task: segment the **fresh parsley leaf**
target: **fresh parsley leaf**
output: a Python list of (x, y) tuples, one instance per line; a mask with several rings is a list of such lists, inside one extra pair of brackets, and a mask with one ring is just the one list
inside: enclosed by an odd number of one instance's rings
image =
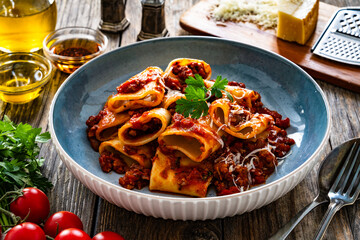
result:
[(187, 85), (191, 85), (196, 87), (203, 88), (207, 91), (207, 90), (205, 86), (203, 78), (198, 74), (195, 74), (194, 77), (191, 77), (191, 76), (186, 79), (185, 82)]
[(210, 89), (211, 89), (211, 95), (213, 95), (218, 98), (221, 98), (222, 96), (222, 91), (225, 92), (226, 96), (232, 101), (233, 101), (233, 98), (231, 94), (225, 90), (226, 85), (228, 85), (228, 81), (225, 77), (223, 80), (221, 76), (217, 76), (216, 80), (213, 85)]
[[(212, 90), (210, 91), (218, 91), (225, 90), (225, 87), (228, 83), (228, 81), (225, 77), (223, 80), (221, 76), (217, 76), (216, 80), (210, 89)], [(216, 96), (215, 93), (211, 92), (213, 93), (211, 94)], [(220, 98), (222, 96), (221, 94)]]
[(187, 99), (183, 98), (182, 98), (176, 101), (176, 109), (175, 107), (176, 112), (180, 113), (184, 115), (184, 117), (189, 117), (191, 113), (192, 113), (194, 109), (193, 108), (193, 102)]
[(187, 99), (192, 100), (204, 100), (206, 95), (206, 92), (202, 89), (201, 88), (197, 88), (191, 85), (189, 85), (185, 90), (185, 95)]
[(185, 80), (187, 87), (185, 90), (185, 99), (183, 98), (176, 101), (176, 112), (182, 114), (186, 117), (192, 116), (190, 117), (197, 119), (208, 114), (208, 109), (209, 109), (207, 101), (210, 97), (214, 96), (217, 98), (222, 98), (224, 91), (226, 95), (232, 102), (234, 98), (225, 90), (225, 86), (228, 84), (228, 80), (226, 78), (222, 79), (221, 75), (217, 77), (216, 80), (211, 88), (207, 88), (204, 83), (203, 78), (199, 74), (195, 74), (194, 77), (189, 77)]
[(188, 117), (190, 116), (193, 118), (197, 119), (201, 117), (202, 115), (206, 115), (208, 111), (208, 106), (205, 100), (193, 100), (193, 101), (186, 99), (182, 98), (182, 99), (177, 100), (176, 105), (176, 112), (180, 113), (184, 115), (184, 117)]
[(227, 97), (228, 98), (229, 98), (232, 103), (234, 101), (233, 97), (229, 92), (225, 90), (226, 91), (224, 91)]
[(203, 116), (206, 116), (208, 113), (209, 108), (207, 102), (205, 101), (198, 101), (196, 105), (195, 104), (195, 108), (191, 115), (193, 118), (197, 119)]
[(45, 132), (45, 133), (37, 135), (35, 139), (36, 142), (39, 143), (44, 143), (50, 140), (51, 137), (49, 132)]

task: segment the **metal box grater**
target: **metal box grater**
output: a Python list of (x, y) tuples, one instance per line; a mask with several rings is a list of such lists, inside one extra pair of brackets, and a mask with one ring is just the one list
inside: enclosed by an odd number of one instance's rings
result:
[(320, 37), (312, 48), (311, 51), (315, 54), (326, 58), (344, 63), (360, 66), (360, 7), (351, 7), (349, 8), (342, 8), (337, 11), (332, 18), (323, 32)]

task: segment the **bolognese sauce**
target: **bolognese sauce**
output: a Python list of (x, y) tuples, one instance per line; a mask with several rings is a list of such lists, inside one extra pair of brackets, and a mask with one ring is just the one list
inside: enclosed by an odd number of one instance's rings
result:
[(116, 88), (118, 94), (134, 93), (138, 91), (144, 87), (144, 86), (150, 82), (155, 81), (160, 77), (160, 75), (157, 69), (149, 69), (148, 71), (130, 79), (122, 84)]
[(144, 123), (137, 121), (129, 121), (132, 123), (132, 127), (128, 129), (124, 132), (124, 137), (128, 139), (136, 139), (142, 136), (158, 132), (161, 128), (162, 127), (162, 123), (160, 119), (156, 118), (151, 118), (150, 122)]
[(132, 93), (137, 92), (141, 89), (148, 83), (153, 80), (150, 78), (146, 79), (133, 79), (124, 83), (118, 87), (117, 88), (117, 93)]
[(97, 140), (95, 136), (95, 133), (98, 127), (98, 124), (100, 121), (107, 113), (105, 110), (101, 110), (97, 115), (90, 116), (86, 122), (87, 128), (87, 133), (88, 139), (90, 143), (92, 148), (96, 151), (98, 151), (100, 143), (101, 142)]
[(121, 174), (127, 172), (129, 168), (119, 154), (114, 153), (107, 151), (106, 151), (102, 153), (102, 154), (99, 158), (99, 163), (102, 170), (103, 171), (107, 173), (108, 173), (113, 170), (114, 171), (117, 173)]
[(207, 73), (205, 72), (205, 68), (203, 64), (204, 63), (192, 62), (185, 66), (182, 66), (179, 61), (176, 61), (172, 66), (172, 73), (177, 76), (177, 77), (183, 81), (189, 77), (194, 77), (195, 74), (198, 74), (205, 79), (207, 77)]
[(150, 174), (150, 169), (147, 169), (139, 165), (135, 164), (133, 164), (130, 168), (125, 174), (124, 176), (119, 178), (119, 184), (123, 187), (128, 189), (132, 189), (136, 188), (137, 189), (141, 189), (149, 184)]

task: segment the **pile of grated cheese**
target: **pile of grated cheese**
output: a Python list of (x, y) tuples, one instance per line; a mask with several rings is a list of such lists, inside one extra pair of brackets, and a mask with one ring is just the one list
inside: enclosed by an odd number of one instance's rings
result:
[[(278, 11), (277, 0), (219, 0), (212, 10), (211, 15), (215, 20), (220, 21), (234, 21), (241, 22), (239, 21), (247, 22), (251, 22), (260, 26), (264, 28), (271, 28), (275, 29), (277, 26), (278, 15)], [(302, 1), (300, 0), (291, 0), (294, 1)]]

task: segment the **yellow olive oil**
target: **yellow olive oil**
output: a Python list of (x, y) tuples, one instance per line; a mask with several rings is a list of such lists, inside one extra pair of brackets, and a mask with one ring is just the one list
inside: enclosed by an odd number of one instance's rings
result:
[(31, 52), (36, 51), (42, 48), (42, 43), (45, 36), (55, 29), (57, 17), (57, 12), (55, 0), (0, 0), (0, 50), (7, 52)]
[[(18, 60), (17, 63), (0, 66), (0, 89), (3, 91), (0, 91), (0, 99), (6, 102), (18, 104), (26, 103), (36, 98), (40, 95), (43, 86), (35, 87), (30, 87), (38, 82), (43, 80), (46, 73), (36, 62), (32, 62), (27, 60)], [(21, 87), (24, 90), (20, 90)], [(29, 86), (28, 88), (25, 86)]]

